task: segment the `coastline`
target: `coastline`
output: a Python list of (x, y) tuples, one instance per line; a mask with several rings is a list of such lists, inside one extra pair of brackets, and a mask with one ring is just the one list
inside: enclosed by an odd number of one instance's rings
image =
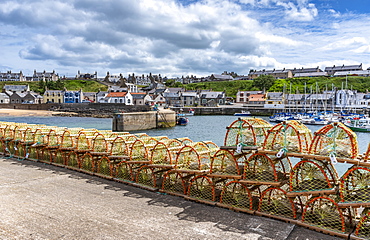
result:
[(0, 116), (56, 116), (60, 114), (61, 114), (61, 112), (57, 112), (44, 110), (32, 110), (14, 109), (0, 109)]

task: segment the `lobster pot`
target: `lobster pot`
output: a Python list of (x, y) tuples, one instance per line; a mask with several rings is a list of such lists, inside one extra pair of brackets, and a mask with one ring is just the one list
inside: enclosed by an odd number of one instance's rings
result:
[(192, 143), (193, 141), (190, 139), (186, 137), (182, 137), (184, 138), (176, 138), (176, 140), (180, 141), (183, 145), (187, 145)]
[(210, 169), (211, 161), (211, 157), (214, 153), (214, 152), (218, 150), (218, 149), (217, 145), (211, 142), (196, 142), (193, 146), (193, 147), (197, 152), (199, 156), (200, 160), (201, 167), (199, 168), (202, 170), (208, 170)]
[(114, 177), (118, 179), (118, 180), (131, 181), (133, 180), (133, 175), (132, 177), (130, 166), (124, 161), (122, 161), (115, 165), (113, 170), (114, 172)]
[(88, 151), (90, 150), (90, 146), (89, 135), (86, 131), (81, 131), (78, 135), (76, 139), (76, 150), (79, 151)]
[(104, 176), (109, 176), (109, 177), (113, 176), (112, 167), (111, 163), (109, 158), (105, 156), (104, 155), (101, 159), (96, 162), (96, 173), (97, 173)]
[(348, 229), (346, 228), (345, 219), (343, 215), (342, 211), (337, 204), (332, 198), (326, 197), (320, 196), (322, 197), (316, 197), (307, 202), (302, 215), (302, 222), (309, 225), (331, 231), (342, 233), (348, 232)]
[(24, 134), (26, 130), (26, 128), (25, 127), (20, 125), (16, 125), (14, 129), (13, 139), (8, 141), (7, 143), (8, 145), (8, 150), (11, 155), (19, 156), (18, 155), (19, 151), (18, 151), (22, 142), (24, 142)]
[(151, 137), (145, 133), (137, 133), (134, 135), (138, 138), (142, 138)]
[(291, 120), (289, 121), (285, 121), (276, 125), (270, 129), (263, 145), (263, 149), (268, 150), (276, 151), (285, 150), (286, 152), (303, 153), (308, 153), (309, 149), (312, 139), (312, 133), (305, 125), (298, 121)]
[(358, 204), (360, 205), (364, 203), (370, 203), (370, 168), (366, 167), (358, 166), (352, 166), (342, 177), (340, 180), (340, 198), (342, 203), (347, 203)]
[(289, 184), (290, 188), (290, 193), (298, 195), (303, 192), (308, 193), (311, 191), (319, 191), (330, 190), (335, 187), (336, 182), (337, 184), (338, 177), (337, 173), (330, 161), (326, 161), (312, 160), (303, 159), (294, 166), (291, 172)]
[(143, 166), (141, 166), (137, 171), (135, 178), (135, 182), (145, 186), (154, 187), (158, 186), (157, 185), (157, 183), (156, 178), (157, 180), (155, 168), (149, 167), (145, 165)]
[(189, 181), (192, 176), (192, 175), (187, 174), (183, 174), (179, 172), (172, 170), (170, 170), (165, 173), (163, 177), (163, 181), (161, 189), (162, 192), (165, 192), (170, 194), (183, 196), (187, 194), (187, 190), (189, 185)]
[(100, 153), (104, 153), (108, 154), (108, 153), (110, 150), (108, 146), (108, 143), (105, 136), (104, 135), (99, 133), (100, 134), (96, 134), (94, 138), (92, 140), (92, 146), (91, 151), (93, 152)]
[[(175, 164), (175, 168), (177, 169), (190, 170), (202, 170), (203, 167), (201, 163), (201, 158), (197, 151), (197, 150), (190, 146), (183, 146), (178, 153)], [(209, 166), (205, 165), (204, 168), (209, 170)]]
[(117, 156), (129, 156), (129, 152), (130, 152), (129, 146), (127, 146), (126, 141), (122, 136), (118, 136), (120, 137), (116, 137), (111, 144), (110, 155)]
[(320, 155), (325, 156), (334, 156), (340, 158), (348, 158), (353, 159), (357, 157), (359, 149), (358, 148), (357, 135), (351, 130), (342, 123), (337, 122), (325, 126), (315, 132), (310, 149), (310, 154)]
[(364, 161), (369, 161), (370, 159), (370, 142), (368, 145), (367, 151), (365, 153), (364, 157)]
[(363, 215), (360, 220), (356, 227), (356, 228), (353, 234), (354, 236), (365, 239), (370, 239), (370, 212), (368, 208), (367, 208), (363, 211)]
[(62, 134), (60, 140), (60, 148), (68, 148), (66, 149), (74, 148), (75, 146), (75, 135), (73, 135), (71, 131), (66, 129)]
[(224, 176), (240, 176), (241, 179), (241, 173), (243, 169), (244, 166), (242, 165), (239, 166), (237, 161), (233, 154), (233, 153), (228, 150), (222, 149), (220, 149), (213, 154), (211, 162), (210, 174), (215, 176), (219, 175)]
[(147, 147), (146, 147), (144, 142), (140, 139), (138, 139), (132, 143), (130, 151), (130, 161), (149, 161), (149, 155)]
[(170, 165), (174, 164), (174, 159), (173, 161), (172, 155), (168, 148), (166, 144), (162, 142), (158, 142), (151, 150), (151, 152), (150, 161), (152, 165)]
[(273, 160), (265, 154), (257, 152), (248, 158), (245, 164), (244, 170), (243, 181), (248, 181), (249, 184), (255, 184), (259, 185), (262, 184), (278, 186), (282, 185), (288, 178), (287, 175), (290, 172), (291, 166), (290, 160), (287, 158), (282, 159), (276, 158)]
[(94, 164), (92, 155), (88, 152), (87, 151), (80, 159), (80, 169), (85, 172), (89, 173), (94, 172)]
[(271, 124), (261, 119), (257, 118), (241, 118), (236, 120), (229, 125), (227, 129), (224, 141), (224, 146), (236, 146), (241, 143), (243, 146), (256, 146), (261, 147), (264, 141), (268, 131), (272, 126)]
[(241, 209), (247, 211), (251, 211), (256, 207), (253, 207), (253, 197), (251, 191), (247, 186), (247, 185), (241, 183), (237, 181), (232, 181), (230, 182), (229, 182), (223, 187), (220, 198), (220, 202), (221, 204), (230, 208), (236, 208)]
[(192, 178), (189, 184), (188, 191), (187, 193), (189, 197), (193, 198), (193, 199), (209, 201), (215, 202), (217, 197), (217, 199), (219, 199), (220, 191), (219, 192), (218, 190), (216, 195), (215, 187), (210, 177), (204, 176), (197, 176), (193, 178)]
[(46, 145), (43, 149), (43, 160), (49, 162), (53, 162), (56, 157), (55, 155), (58, 148), (59, 147), (60, 137), (62, 134), (57, 132), (58, 130), (51, 129), (47, 135), (46, 140)]
[(259, 204), (258, 211), (262, 213), (274, 216), (291, 219), (296, 219), (297, 215), (296, 214), (296, 208), (292, 199), (287, 197), (287, 193), (284, 189), (275, 187), (270, 187), (262, 192)]
[(79, 169), (80, 167), (80, 163), (78, 154), (76, 152), (72, 151), (73, 152), (70, 152), (67, 156), (65, 160), (65, 165), (69, 167), (67, 168), (75, 169)]
[(164, 142), (163, 142), (166, 146), (168, 150), (171, 155), (172, 163), (170, 164), (175, 164), (175, 159), (176, 161), (178, 151), (184, 146), (185, 146), (183, 143), (176, 139), (169, 139), (168, 141)]

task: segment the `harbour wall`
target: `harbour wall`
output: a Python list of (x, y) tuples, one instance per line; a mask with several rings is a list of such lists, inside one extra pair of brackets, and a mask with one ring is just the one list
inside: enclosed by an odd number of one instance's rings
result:
[(127, 113), (118, 113), (114, 114), (112, 124), (112, 131), (117, 132), (142, 130), (158, 128), (174, 127), (176, 124), (176, 115), (174, 111), (170, 110), (162, 110), (160, 111), (137, 112)]

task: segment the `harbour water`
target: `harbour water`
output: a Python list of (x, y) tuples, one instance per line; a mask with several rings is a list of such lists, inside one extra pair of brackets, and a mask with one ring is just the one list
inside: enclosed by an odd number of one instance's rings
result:
[[(235, 116), (215, 115), (201, 116), (189, 116), (189, 124), (185, 126), (177, 126), (172, 128), (154, 129), (142, 131), (146, 133), (150, 136), (166, 136), (170, 138), (176, 138), (187, 137), (194, 141), (203, 141), (207, 140), (212, 141), (219, 146), (224, 145), (224, 139), (226, 132), (226, 127), (239, 118)], [(17, 122), (22, 122), (32, 124), (44, 124), (52, 126), (56, 126), (72, 128), (72, 127), (95, 128), (101, 130), (110, 130), (112, 127), (112, 119), (108, 118), (97, 118), (75, 117), (24, 117), (4, 116), (0, 116), (0, 121)], [(359, 145), (359, 152), (364, 154), (370, 141), (370, 133), (361, 133), (357, 133), (357, 138)], [(335, 166), (340, 177), (351, 165), (342, 163), (339, 163)], [(322, 127), (322, 126), (309, 125), (308, 127), (313, 133)], [(297, 160), (291, 159), (293, 166)]]

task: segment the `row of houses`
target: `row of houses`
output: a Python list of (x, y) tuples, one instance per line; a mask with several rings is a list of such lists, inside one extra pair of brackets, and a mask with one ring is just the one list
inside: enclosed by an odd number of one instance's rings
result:
[[(191, 75), (191, 76), (172, 78), (177, 82), (184, 84), (211, 81), (223, 81), (246, 80), (252, 80), (263, 75), (270, 75), (277, 79), (284, 79), (296, 77), (317, 77), (324, 76), (328, 77), (333, 76), (352, 76), (350, 75), (369, 77), (370, 75), (370, 67), (364, 70), (361, 62), (361, 64), (355, 65), (345, 65), (326, 67), (323, 71), (319, 67), (307, 68), (280, 69), (260, 70), (250, 70), (248, 75), (239, 75), (233, 72), (229, 72), (225, 71), (221, 74), (212, 74), (206, 77), (198, 77)], [(163, 83), (167, 81), (168, 77), (162, 77), (161, 74), (153, 75), (150, 73), (147, 75), (142, 74), (142, 75), (129, 74), (128, 77), (124, 77), (122, 73), (114, 74), (107, 72), (105, 77), (99, 79), (97, 71), (93, 73), (83, 73), (78, 71), (74, 78), (62, 76), (61, 79), (86, 79), (103, 81), (114, 84), (123, 82), (145, 86), (149, 85), (154, 81)], [(18, 72), (6, 71), (8, 72), (0, 72), (0, 81), (38, 81), (42, 80), (47, 81), (56, 81), (59, 79), (59, 75), (55, 71), (49, 72), (44, 71), (40, 72), (34, 71), (33, 75), (29, 76), (25, 76), (22, 71)]]
[(265, 106), (270, 108), (274, 108), (274, 106), (297, 106), (301, 107), (306, 106), (315, 107), (319, 106), (334, 107), (348, 107), (350, 106), (358, 108), (370, 108), (370, 93), (363, 93), (352, 90), (346, 89), (339, 89), (341, 90), (325, 91), (321, 93), (297, 94), (278, 92), (267, 92), (265, 93), (261, 91), (238, 91), (235, 102), (252, 106), (260, 107)]
[(215, 106), (225, 104), (226, 100), (225, 92), (203, 91), (192, 91), (188, 92), (181, 88), (154, 88), (148, 91), (144, 92), (135, 91), (131, 93), (130, 88), (119, 86), (111, 86), (108, 91), (90, 92), (83, 92), (82, 90), (72, 91), (66, 89), (62, 90), (46, 90), (44, 94), (40, 95), (30, 90), (28, 85), (5, 85), (1, 94), (0, 95), (0, 103), (6, 104), (11, 103), (36, 104), (45, 103), (106, 103), (132, 105), (152, 105), (156, 104), (163, 107), (168, 106)]

